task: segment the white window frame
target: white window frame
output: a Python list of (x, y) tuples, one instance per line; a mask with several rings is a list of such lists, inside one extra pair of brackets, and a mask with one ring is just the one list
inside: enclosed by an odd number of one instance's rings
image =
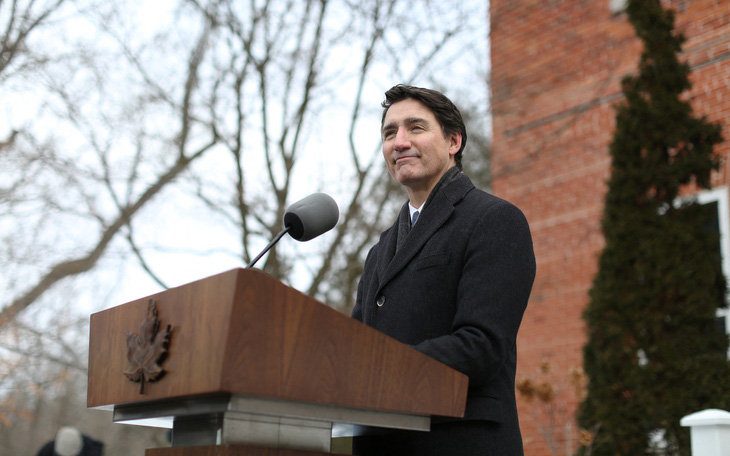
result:
[[(722, 270), (726, 280), (730, 275), (730, 218), (728, 214), (728, 186), (721, 186), (710, 190), (702, 191), (693, 196), (699, 204), (705, 204), (717, 202), (720, 237), (720, 247), (722, 259)], [(725, 317), (725, 328), (726, 334), (730, 334), (730, 308), (717, 309), (717, 317)], [(730, 302), (730, 287), (726, 295), (726, 302)], [(730, 347), (727, 354), (730, 359)]]
[(614, 14), (618, 14), (623, 12), (626, 8), (627, 4), (627, 0), (609, 0), (609, 4), (611, 12)]

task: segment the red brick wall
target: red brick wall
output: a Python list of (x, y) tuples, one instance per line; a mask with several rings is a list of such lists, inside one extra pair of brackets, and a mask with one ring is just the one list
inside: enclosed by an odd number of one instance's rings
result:
[[(569, 382), (569, 370), (582, 365), (582, 347), (585, 341), (582, 313), (588, 301), (588, 292), (597, 267), (597, 257), (603, 247), (600, 219), (610, 164), (608, 149), (615, 125), (613, 104), (621, 100), (620, 79), (637, 68), (641, 44), (624, 14), (612, 14), (608, 0), (490, 0), (491, 35), (494, 193), (518, 205), (525, 213), (532, 227), (538, 271), (532, 295), (518, 341), (519, 357), (518, 376), (550, 381), (559, 390), (552, 404), (559, 425), (550, 433), (556, 440), (552, 453), (538, 425), (547, 425), (547, 408), (538, 401), (520, 403), (520, 415), (526, 452), (528, 456), (567, 454), (564, 435), (577, 440), (575, 425), (567, 432), (564, 423), (570, 423), (577, 401)], [(687, 35), (683, 56), (693, 67), (691, 95), (696, 112), (725, 123), (724, 136), (730, 140), (730, 2), (724, 0), (675, 0), (662, 2), (677, 11), (677, 28)], [(713, 185), (728, 185), (729, 179), (727, 165), (713, 178)], [(548, 374), (537, 372), (545, 360), (553, 367)], [(730, 153), (730, 141), (716, 149), (723, 155)]]

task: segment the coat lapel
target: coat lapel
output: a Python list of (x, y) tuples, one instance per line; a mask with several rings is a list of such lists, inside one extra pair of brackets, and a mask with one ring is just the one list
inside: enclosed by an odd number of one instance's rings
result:
[[(379, 242), (386, 247), (378, 262), (379, 291), (414, 258), (423, 246), (432, 236), (453, 214), (455, 207), (474, 186), (469, 179), (453, 167), (442, 179), (429, 197), (418, 221), (406, 238), (398, 243), (398, 224), (404, 216), (408, 219), (409, 212), (407, 202), (401, 209), (398, 220), (392, 228), (386, 232)], [(399, 245), (396, 252), (396, 245)]]
[(408, 217), (409, 211), (407, 201), (400, 210), (398, 218), (392, 227), (381, 235), (378, 245), (380, 246), (381, 250), (378, 256), (377, 265), (377, 269), (378, 283), (384, 283), (382, 278), (384, 273), (396, 254), (397, 249), (399, 225), (404, 217)]

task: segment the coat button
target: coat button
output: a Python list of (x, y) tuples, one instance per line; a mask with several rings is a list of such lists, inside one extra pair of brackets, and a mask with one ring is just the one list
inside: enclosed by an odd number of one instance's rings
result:
[(381, 295), (377, 300), (376, 302), (377, 306), (381, 307), (384, 305), (385, 301), (385, 296), (383, 296)]

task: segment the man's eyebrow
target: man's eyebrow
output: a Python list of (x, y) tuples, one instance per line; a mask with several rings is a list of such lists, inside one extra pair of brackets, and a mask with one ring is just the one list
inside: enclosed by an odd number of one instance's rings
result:
[[(423, 123), (428, 122), (425, 118), (417, 117), (408, 117), (401, 122), (406, 125), (411, 125), (419, 123)], [(382, 127), (382, 131), (384, 131), (397, 127), (397, 122), (392, 121), (394, 122), (390, 122)]]

